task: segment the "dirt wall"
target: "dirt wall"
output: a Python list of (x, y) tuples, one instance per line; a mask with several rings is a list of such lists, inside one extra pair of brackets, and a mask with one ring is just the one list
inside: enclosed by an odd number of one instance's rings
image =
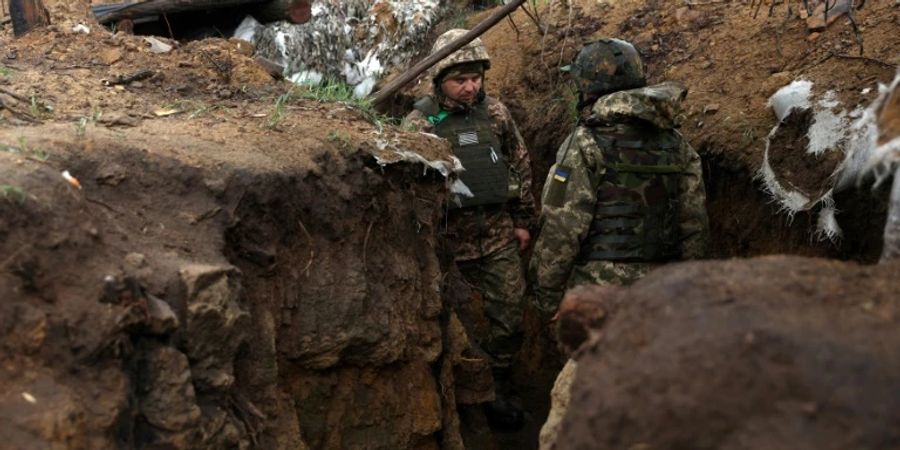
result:
[[(442, 321), (439, 265), (434, 243), (439, 205), (445, 190), (444, 177), (416, 162), (379, 166), (371, 152), (322, 138), (317, 147), (285, 147), (278, 151), (307, 153), (302, 159), (256, 159), (256, 166), (239, 163), (191, 124), (169, 132), (168, 143), (149, 149), (140, 143), (159, 141), (152, 127), (127, 130), (132, 139), (121, 141), (120, 131), (99, 128), (79, 139), (66, 124), (0, 130), (3, 185), (0, 197), (0, 271), (2, 355), (0, 426), (8, 438), (3, 448), (344, 448), (359, 445), (388, 448), (435, 448), (460, 436), (444, 425), (456, 409), (446, 410), (446, 395), (453, 395), (452, 361), (443, 361), (451, 376), (435, 370), (447, 339)], [(77, 177), (80, 189), (60, 175), (63, 169)]]
[(897, 331), (896, 266), (866, 266), (812, 258), (775, 256), (755, 259), (678, 264), (659, 270), (607, 301), (618, 305), (600, 328), (596, 339), (579, 350), (572, 400), (560, 431), (559, 449), (645, 448), (742, 449), (779, 448), (810, 449), (882, 449), (897, 447), (897, 390), (900, 385), (900, 361), (892, 349), (900, 336)]

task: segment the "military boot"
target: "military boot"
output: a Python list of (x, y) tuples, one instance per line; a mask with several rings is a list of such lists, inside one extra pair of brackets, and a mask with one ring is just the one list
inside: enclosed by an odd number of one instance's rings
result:
[(525, 415), (519, 399), (512, 395), (512, 385), (508, 368), (496, 369), (494, 369), (495, 400), (484, 404), (484, 410), (486, 418), (492, 427), (503, 430), (517, 430), (523, 427), (525, 420)]

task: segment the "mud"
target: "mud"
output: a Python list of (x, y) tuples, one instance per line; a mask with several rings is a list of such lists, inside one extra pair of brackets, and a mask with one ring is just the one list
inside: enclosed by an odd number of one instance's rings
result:
[[(3, 90), (34, 100), (32, 105), (5, 94), (10, 107), (0, 112), (0, 276), (2, 356), (0, 423), (7, 448), (176, 448), (462, 448), (463, 437), (456, 409), (455, 375), (465, 378), (460, 402), (480, 402), (494, 394), (486, 366), (472, 350), (466, 330), (442, 306), (442, 273), (436, 248), (446, 179), (430, 166), (452, 167), (447, 147), (421, 135), (408, 135), (347, 105), (283, 96), (289, 87), (277, 84), (226, 40), (207, 40), (185, 46), (189, 53), (150, 54), (136, 37), (102, 35), (86, 37), (57, 30), (1, 44), (16, 57), (4, 60)], [(164, 77), (113, 87), (100, 82), (111, 75), (149, 67)], [(90, 57), (110, 48), (124, 52), (120, 63), (91, 62)], [(206, 58), (233, 61), (225, 70)], [(265, 75), (244, 79), (242, 73)]]
[(812, 110), (801, 113), (794, 112), (788, 116), (770, 139), (769, 150), (770, 163), (778, 179), (793, 190), (798, 190), (809, 198), (816, 199), (827, 191), (828, 181), (842, 160), (842, 152), (831, 150), (817, 157), (806, 152), (810, 141), (807, 134), (812, 118)]
[(737, 261), (679, 264), (656, 271), (621, 294), (618, 308), (601, 328), (603, 336), (580, 350), (572, 400), (560, 432), (560, 448), (581, 449), (630, 448), (796, 448), (800, 449), (893, 448), (900, 439), (896, 428), (898, 400), (894, 394), (900, 386), (900, 361), (892, 349), (900, 339), (897, 326), (898, 315), (896, 266), (867, 267), (826, 260), (779, 256)]

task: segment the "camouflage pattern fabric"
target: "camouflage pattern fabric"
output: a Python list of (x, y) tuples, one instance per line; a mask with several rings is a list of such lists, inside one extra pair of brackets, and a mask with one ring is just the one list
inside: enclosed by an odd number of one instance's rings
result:
[(479, 343), (484, 351), (491, 357), (492, 365), (495, 369), (509, 367), (521, 343), (521, 324), (523, 316), (523, 299), (525, 288), (525, 283), (517, 244), (513, 243), (486, 257), (459, 263), (458, 266), (466, 281), (482, 294), (484, 305), (484, 311), (490, 324), (487, 334)]
[[(485, 70), (490, 68), (490, 58), (480, 38), (476, 38), (471, 41), (453, 53), (443, 59), (430, 68), (428, 72), (429, 78), (434, 79), (447, 69), (462, 63), (479, 62), (483, 62)], [(467, 33), (470, 30), (460, 29), (451, 29), (439, 36), (436, 40), (432, 48), (431, 54), (437, 53), (440, 49)]]
[[(513, 241), (513, 228), (534, 229), (536, 213), (535, 200), (532, 194), (532, 181), (530, 159), (524, 141), (517, 128), (508, 109), (498, 100), (486, 96), (482, 101), (486, 102), (489, 114), (492, 119), (491, 128), (501, 142), (503, 155), (520, 180), (519, 197), (500, 207), (484, 208), (469, 208), (449, 211), (447, 219), (446, 235), (455, 245), (455, 256), (457, 261), (468, 261), (485, 257), (496, 253)], [(402, 128), (432, 133), (434, 128), (422, 111), (414, 110), (403, 120)], [(436, 92), (434, 96), (444, 110), (454, 114), (465, 114), (468, 106), (454, 101)]]
[(589, 122), (612, 124), (637, 120), (648, 122), (662, 129), (675, 129), (683, 119), (681, 105), (687, 94), (687, 89), (678, 83), (672, 82), (665, 82), (657, 85), (611, 93), (600, 98), (593, 105)]
[(584, 95), (600, 95), (621, 90), (641, 87), (646, 85), (643, 65), (638, 52), (631, 43), (617, 39), (603, 39), (585, 45), (577, 56), (573, 64), (562, 69), (572, 74), (578, 91)]
[[(603, 153), (587, 127), (580, 126), (561, 144), (556, 163), (550, 170), (543, 194), (543, 208), (541, 216), (541, 233), (535, 245), (531, 263), (531, 270), (535, 278), (536, 306), (546, 314), (554, 314), (565, 288), (584, 283), (631, 283), (653, 268), (654, 263), (615, 263), (608, 261), (591, 261), (580, 264), (575, 262), (593, 219), (599, 180), (605, 172)], [(601, 98), (595, 104), (586, 123), (611, 125), (611, 118), (619, 122), (641, 120), (659, 125), (676, 125), (680, 108), (678, 104), (684, 97), (684, 90), (673, 83), (626, 91), (620, 91)], [(705, 252), (708, 230), (708, 220), (705, 207), (705, 193), (699, 156), (683, 138), (680, 148), (681, 160), (686, 162), (685, 171), (680, 178), (678, 222), (681, 256), (686, 259), (702, 257)], [(556, 174), (557, 167), (566, 167), (568, 171), (563, 181)]]

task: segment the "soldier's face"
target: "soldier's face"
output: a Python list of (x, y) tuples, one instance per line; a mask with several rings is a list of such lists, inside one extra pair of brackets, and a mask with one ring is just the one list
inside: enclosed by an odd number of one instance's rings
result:
[(477, 97), (478, 92), (481, 90), (482, 82), (482, 75), (478, 73), (469, 73), (467, 74), (461, 74), (446, 78), (442, 81), (441, 86), (444, 95), (455, 101), (467, 104), (473, 103)]

